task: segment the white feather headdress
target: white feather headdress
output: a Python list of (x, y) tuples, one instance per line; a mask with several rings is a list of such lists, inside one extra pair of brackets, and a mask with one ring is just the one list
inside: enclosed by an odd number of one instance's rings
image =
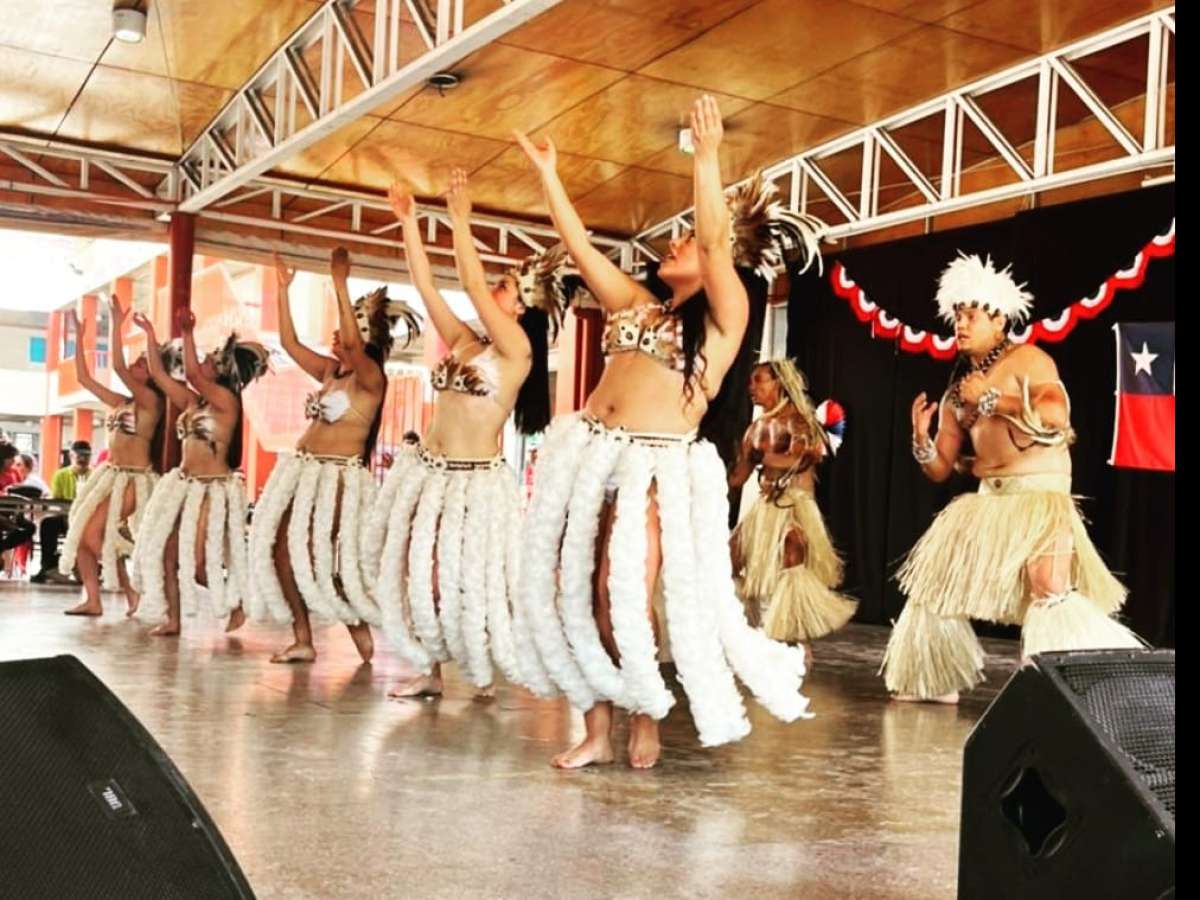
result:
[(1010, 324), (1021, 324), (1030, 317), (1034, 295), (1024, 290), (1025, 284), (1017, 285), (1011, 274), (1011, 266), (999, 271), (988, 256), (985, 260), (976, 255), (967, 255), (960, 252), (959, 257), (949, 264), (941, 274), (936, 298), (939, 316), (948, 323), (953, 323), (956, 309), (966, 306), (976, 306), (994, 314), (1003, 315)]

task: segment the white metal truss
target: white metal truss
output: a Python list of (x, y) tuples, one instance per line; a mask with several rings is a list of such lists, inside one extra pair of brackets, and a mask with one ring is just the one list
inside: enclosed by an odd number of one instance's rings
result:
[[(765, 168), (763, 176), (776, 184), (790, 210), (807, 213), (820, 194), (847, 220), (828, 229), (827, 238), (833, 240), (1024, 195), (1127, 173), (1175, 165), (1175, 145), (1166, 141), (1166, 98), (1168, 90), (1168, 52), (1176, 30), (1175, 10), (1172, 6), (975, 82)], [(1092, 54), (1149, 38), (1145, 91), (1146, 108), (1141, 135), (1132, 134), (1108, 105), (1091, 89), (1077, 71), (1076, 62)], [(1055, 172), (1054, 144), (1059, 93), (1064, 86), (1075, 94), (1119, 146), (1123, 155), (1107, 161)], [(1031, 165), (984, 111), (979, 100), (987, 94), (1031, 78), (1037, 78), (1036, 124)], [(1010, 184), (976, 190), (964, 189), (963, 138), (967, 121), (978, 129), (1017, 178)], [(917, 166), (892, 135), (905, 127), (938, 116), (942, 122), (941, 168), (936, 183)], [(886, 155), (924, 202), (886, 211), (880, 209), (880, 165)], [(635, 264), (659, 258), (648, 243), (685, 234), (693, 225), (690, 208), (647, 229), (634, 237)], [(857, 196), (847, 196), (822, 169), (822, 162), (856, 149), (863, 155)]]
[[(372, 39), (363, 36), (352, 13), (357, 0), (326, 0), (306, 23), (298, 29), (244, 85), (181, 157), (178, 167), (181, 194), (175, 197), (164, 184), (164, 195), (178, 200), (181, 212), (197, 212), (364, 115), (413, 88), (553, 6), (562, 0), (504, 0), (503, 6), (470, 25), (464, 23), (466, 0), (376, 0)], [(425, 51), (412, 59), (401, 59), (402, 8), (409, 10), (425, 43)], [(359, 83), (357, 92), (347, 100), (346, 61)], [(315, 70), (305, 59), (315, 51), (320, 55)]]
[(0, 133), (0, 163), (8, 164), (14, 177), (0, 177), (0, 190), (32, 194), (44, 197), (68, 198), (132, 210), (155, 213), (170, 212), (176, 205), (157, 196), (155, 186), (160, 179), (174, 179), (173, 165), (170, 161), (51, 142), (25, 136)]
[[(0, 174), (0, 190), (85, 201), (110, 207), (123, 214), (120, 223), (149, 232), (164, 233), (159, 220), (165, 220), (177, 205), (154, 195), (154, 180), (174, 177), (173, 163), (149, 157), (101, 150), (0, 132)], [(347, 241), (391, 251), (404, 249), (399, 230), (386, 198), (364, 191), (309, 186), (277, 177), (259, 177), (197, 213), (200, 223), (221, 223), (254, 228), (265, 234), (289, 233), (303, 236)], [(509, 265), (560, 240), (551, 226), (477, 213), (471, 216), (471, 226), (482, 260), (499, 265)], [(418, 206), (429, 255), (453, 268), (450, 219), (444, 207)], [(633, 262), (630, 242), (596, 235), (592, 243), (626, 268)]]
[[(201, 221), (219, 222), (315, 237), (325, 237), (388, 248), (403, 249), (399, 226), (386, 199), (366, 192), (305, 186), (275, 178), (260, 178), (244, 186), (239, 192), (218, 201), (198, 214)], [(471, 227), (477, 249), (484, 262), (510, 264), (557, 243), (560, 239), (553, 227), (476, 213), (471, 216)], [(443, 208), (418, 206), (418, 218), (423, 225), (427, 251), (431, 256), (452, 259), (450, 218)], [(626, 267), (632, 264), (632, 247), (628, 241), (593, 235), (592, 244)]]

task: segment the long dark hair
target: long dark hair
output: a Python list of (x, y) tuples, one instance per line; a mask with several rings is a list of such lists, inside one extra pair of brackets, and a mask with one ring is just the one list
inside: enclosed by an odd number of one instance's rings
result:
[(519, 390), (514, 408), (514, 421), (519, 432), (526, 435), (535, 434), (545, 429), (551, 418), (548, 357), (549, 345), (549, 318), (546, 312), (537, 307), (528, 307), (518, 321), (529, 341), (531, 350), (531, 368)]
[(227, 450), (227, 463), (231, 470), (236, 470), (241, 467), (243, 456), (243, 443), (244, 413), (241, 395), (233, 374), (219, 374), (216, 379), (216, 383), (229, 391), (233, 396), (237, 405), (237, 414), (234, 427)]
[(162, 474), (164, 463), (164, 449), (167, 436), (168, 421), (168, 415), (170, 404), (161, 388), (151, 378), (145, 383), (159, 398), (162, 402), (160, 407), (161, 412), (150, 443), (150, 450), (151, 466), (156, 473)]
[(363, 451), (362, 458), (363, 465), (369, 468), (378, 438), (387, 397), (388, 381), (384, 363), (390, 352), (390, 345), (386, 350), (373, 342), (366, 342), (364, 346), (364, 351), (368, 357), (378, 365), (385, 382), (384, 393), (371, 424)]
[[(768, 293), (766, 282), (751, 270), (739, 267), (735, 270), (747, 291), (749, 303), (749, 317), (741, 345), (715, 396), (709, 403), (699, 426), (699, 436), (712, 442), (728, 469), (736, 460), (738, 444), (752, 417), (753, 406), (746, 387), (762, 337)], [(704, 350), (707, 335), (706, 320), (710, 304), (703, 288), (670, 312), (681, 319), (684, 360), (684, 395), (690, 402), (696, 389), (695, 375), (707, 361)], [(648, 267), (647, 289), (664, 301), (671, 296), (671, 289), (657, 277), (657, 265)]]

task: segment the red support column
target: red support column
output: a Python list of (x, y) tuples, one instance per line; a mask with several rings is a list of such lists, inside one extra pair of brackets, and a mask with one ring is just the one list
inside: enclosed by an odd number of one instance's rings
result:
[(601, 342), (604, 323), (602, 310), (587, 308), (576, 308), (567, 318), (558, 342), (558, 365), (553, 414), (560, 415), (582, 409), (588, 396), (598, 383), (604, 365)]
[[(169, 306), (167, 310), (170, 337), (177, 338), (182, 335), (177, 322), (178, 311), (191, 308), (191, 298), (195, 219), (193, 214), (173, 213), (169, 224), (168, 285)], [(163, 445), (162, 471), (168, 471), (180, 463), (180, 444), (172, 425), (181, 411), (168, 402), (162, 426), (165, 430)]]

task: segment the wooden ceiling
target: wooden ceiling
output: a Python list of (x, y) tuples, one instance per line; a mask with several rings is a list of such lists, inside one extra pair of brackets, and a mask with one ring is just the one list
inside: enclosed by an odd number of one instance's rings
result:
[[(567, 0), (561, 5), (459, 64), (462, 86), (443, 96), (430, 89), (415, 91), (338, 132), (289, 161), (279, 172), (304, 180), (382, 190), (394, 178), (407, 179), (422, 197), (440, 194), (452, 166), (469, 169), (478, 206), (498, 213), (538, 217), (545, 214), (536, 180), (510, 136), (514, 127), (556, 140), (565, 182), (590, 226), (617, 234), (630, 234), (690, 204), (690, 160), (675, 149), (678, 129), (698, 92), (718, 95), (728, 122), (723, 176), (728, 180), (997, 70), (1167, 5), (1167, 0)], [(109, 39), (111, 0), (4, 0), (0, 29), (0, 129), (173, 157), (179, 155), (243, 82), (319, 6), (318, 0), (151, 0), (147, 40), (134, 46)], [(1099, 54), (1081, 67), (1090, 85), (1109, 102), (1135, 99), (1144, 81), (1145, 60), (1130, 52)], [(989, 111), (1020, 145), (1030, 100), (1020, 84), (991, 98)], [(904, 145), (915, 158), (936, 154), (940, 134), (914, 126)], [(967, 158), (983, 164), (993, 152), (978, 134), (967, 139)], [(855, 162), (847, 159), (843, 171), (832, 163), (830, 175), (852, 193)], [(354, 10), (364, 34), (371, 34), (374, 3), (368, 0)], [(469, 0), (468, 22), (500, 5), (500, 0)], [(1086, 108), (1066, 102), (1060, 116), (1065, 125), (1087, 119)], [(410, 22), (405, 36), (415, 54), (421, 43)]]

